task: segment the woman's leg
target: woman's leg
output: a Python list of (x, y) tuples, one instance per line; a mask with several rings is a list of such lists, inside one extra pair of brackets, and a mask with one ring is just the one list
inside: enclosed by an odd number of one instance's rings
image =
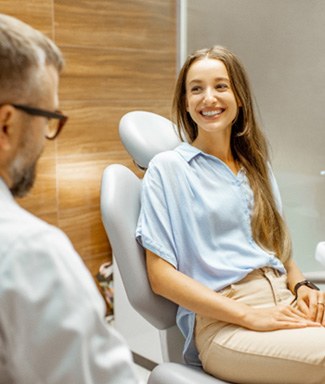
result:
[(311, 328), (265, 332), (255, 332), (233, 326), (226, 326), (213, 338), (205, 350), (200, 353), (204, 370), (219, 378), (236, 383), (246, 384), (325, 384), (325, 328)]
[[(302, 329), (282, 330), (267, 332), (256, 332), (237, 326), (197, 316), (195, 335), (196, 342), (204, 369), (211, 374), (219, 378), (236, 383), (246, 384), (325, 384), (325, 327), (311, 327)], [(269, 269), (262, 269), (249, 275), (244, 280), (225, 289), (222, 294), (239, 301), (258, 307), (267, 306), (290, 302), (292, 295), (286, 288), (285, 276), (280, 276)]]

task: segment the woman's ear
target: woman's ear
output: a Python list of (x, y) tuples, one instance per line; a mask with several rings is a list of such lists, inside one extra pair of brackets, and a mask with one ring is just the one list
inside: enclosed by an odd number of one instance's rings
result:
[(238, 108), (241, 108), (243, 105), (241, 101), (238, 97), (236, 97), (237, 105)]
[(189, 108), (187, 98), (185, 95), (184, 100), (184, 104), (187, 112), (189, 112)]

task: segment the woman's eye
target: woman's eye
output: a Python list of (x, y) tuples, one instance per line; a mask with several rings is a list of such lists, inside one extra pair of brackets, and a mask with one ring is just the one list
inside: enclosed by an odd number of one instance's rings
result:
[(217, 83), (216, 89), (220, 90), (224, 90), (228, 89), (228, 85), (225, 83), (219, 83), (218, 85)]
[(195, 86), (191, 88), (191, 92), (194, 93), (199, 93), (201, 91), (201, 87), (197, 86)]

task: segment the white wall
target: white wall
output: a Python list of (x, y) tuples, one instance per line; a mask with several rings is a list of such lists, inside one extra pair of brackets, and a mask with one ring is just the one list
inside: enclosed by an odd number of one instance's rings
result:
[(325, 1), (321, 0), (187, 0), (187, 18), (188, 22), (187, 45), (187, 52), (217, 44), (224, 45), (232, 50), (240, 57), (248, 72), (258, 104), (263, 125), (272, 147), (272, 162), (281, 190), (286, 215), (292, 234), (296, 260), (303, 269), (310, 270), (323, 268), (314, 260), (314, 253), (317, 242), (325, 239), (325, 176), (320, 176), (320, 171), (325, 169)]

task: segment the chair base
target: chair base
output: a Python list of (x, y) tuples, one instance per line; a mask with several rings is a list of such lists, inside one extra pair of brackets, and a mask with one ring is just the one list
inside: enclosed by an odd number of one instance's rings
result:
[(201, 369), (183, 364), (173, 363), (164, 363), (157, 366), (152, 372), (149, 377), (148, 384), (164, 384), (168, 383), (175, 384), (191, 384), (195, 383), (206, 384), (224, 384), (229, 383), (216, 378), (206, 373)]

